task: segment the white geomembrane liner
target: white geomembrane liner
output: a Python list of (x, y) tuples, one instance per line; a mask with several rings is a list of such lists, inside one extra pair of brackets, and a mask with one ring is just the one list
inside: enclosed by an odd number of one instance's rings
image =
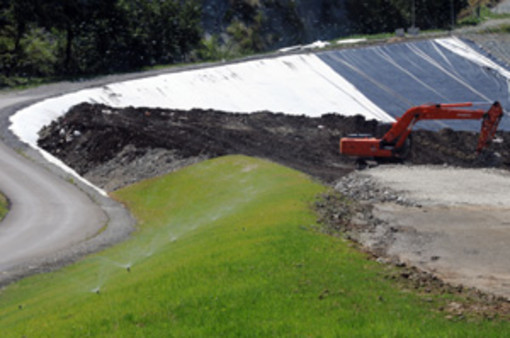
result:
[(487, 57), (483, 55), (476, 51), (467, 44), (460, 39), (456, 37), (452, 37), (450, 38), (446, 38), (438, 39), (434, 40), (443, 47), (460, 56), (473, 62), (478, 65), (492, 69), (496, 71), (505, 78), (510, 81), (510, 72)]
[(10, 128), (22, 141), (39, 150), (49, 160), (76, 176), (75, 172), (60, 161), (38, 147), (37, 143), (39, 130), (67, 112), (71, 107), (82, 102), (101, 103), (118, 108), (126, 106), (183, 109), (202, 108), (247, 113), (265, 110), (289, 114), (315, 117), (334, 112), (347, 116), (362, 115), (369, 119), (375, 119), (385, 122), (393, 122), (394, 119), (373, 103), (350, 83), (313, 54), (303, 54), (273, 58), (174, 73), (110, 84), (102, 87), (87, 89), (42, 101), (19, 111), (9, 119), (12, 123)]

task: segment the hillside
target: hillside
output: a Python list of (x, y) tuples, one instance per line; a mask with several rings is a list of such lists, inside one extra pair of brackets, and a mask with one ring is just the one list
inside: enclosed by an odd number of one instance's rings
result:
[[(400, 275), (408, 272), (379, 264), (354, 248), (343, 239), (323, 234), (310, 205), (325, 188), (313, 182), (305, 175), (269, 162), (242, 156), (228, 156), (204, 162), (172, 174), (138, 183), (113, 195), (128, 206), (139, 221), (139, 228), (130, 240), (56, 272), (31, 277), (0, 290), (0, 325), (3, 337), (125, 336), (228, 337), (379, 335), (402, 336), (466, 336), (473, 332), (483, 336), (496, 336), (508, 331), (508, 321), (491, 319), (498, 315), (507, 318), (507, 305), (500, 301), (486, 301), (474, 292), (460, 293), (455, 288), (422, 286), (405, 281)], [(458, 315), (458, 308), (471, 305), (475, 310)]]

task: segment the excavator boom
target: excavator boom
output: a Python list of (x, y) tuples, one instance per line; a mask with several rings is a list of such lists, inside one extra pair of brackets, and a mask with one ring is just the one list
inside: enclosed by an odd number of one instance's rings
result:
[(498, 102), (494, 102), (488, 111), (477, 109), (468, 109), (474, 105), (470, 103), (423, 105), (411, 108), (394, 123), (391, 128), (381, 139), (372, 137), (360, 136), (351, 136), (340, 139), (340, 153), (344, 155), (353, 156), (360, 158), (401, 158), (405, 156), (403, 150), (414, 125), (421, 120), (437, 120), (441, 119), (470, 120), (482, 119), (482, 126), (476, 151), (480, 152), (489, 145), (494, 137), (503, 114), (502, 106)]

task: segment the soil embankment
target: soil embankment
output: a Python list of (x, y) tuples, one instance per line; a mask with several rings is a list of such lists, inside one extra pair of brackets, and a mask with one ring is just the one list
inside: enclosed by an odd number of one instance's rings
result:
[[(41, 131), (40, 146), (59, 158), (93, 183), (110, 191), (145, 178), (162, 174), (203, 159), (230, 154), (240, 154), (265, 158), (302, 171), (326, 182), (333, 182), (353, 170), (353, 159), (340, 156), (338, 146), (340, 137), (353, 133), (366, 133), (381, 136), (388, 127), (373, 120), (367, 122), (362, 116), (346, 117), (335, 114), (326, 114), (319, 118), (296, 116), (267, 112), (243, 114), (198, 109), (187, 111), (165, 109), (131, 108), (120, 109), (84, 103), (73, 107), (70, 112)], [(510, 158), (510, 133), (502, 132), (498, 133), (498, 142), (491, 146), (491, 155), (481, 160), (474, 155), (478, 136), (471, 132), (457, 132), (446, 129), (438, 132), (426, 131), (414, 131), (410, 162), (414, 164), (447, 164), (466, 167), (494, 166), (507, 168), (510, 164), (506, 159)]]

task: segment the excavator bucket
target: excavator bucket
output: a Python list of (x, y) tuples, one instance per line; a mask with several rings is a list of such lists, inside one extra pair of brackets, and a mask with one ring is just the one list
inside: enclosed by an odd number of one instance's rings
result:
[(495, 102), (483, 117), (482, 125), (480, 133), (478, 145), (476, 151), (478, 154), (485, 148), (490, 145), (494, 137), (498, 127), (500, 121), (503, 115), (503, 110), (499, 102)]

